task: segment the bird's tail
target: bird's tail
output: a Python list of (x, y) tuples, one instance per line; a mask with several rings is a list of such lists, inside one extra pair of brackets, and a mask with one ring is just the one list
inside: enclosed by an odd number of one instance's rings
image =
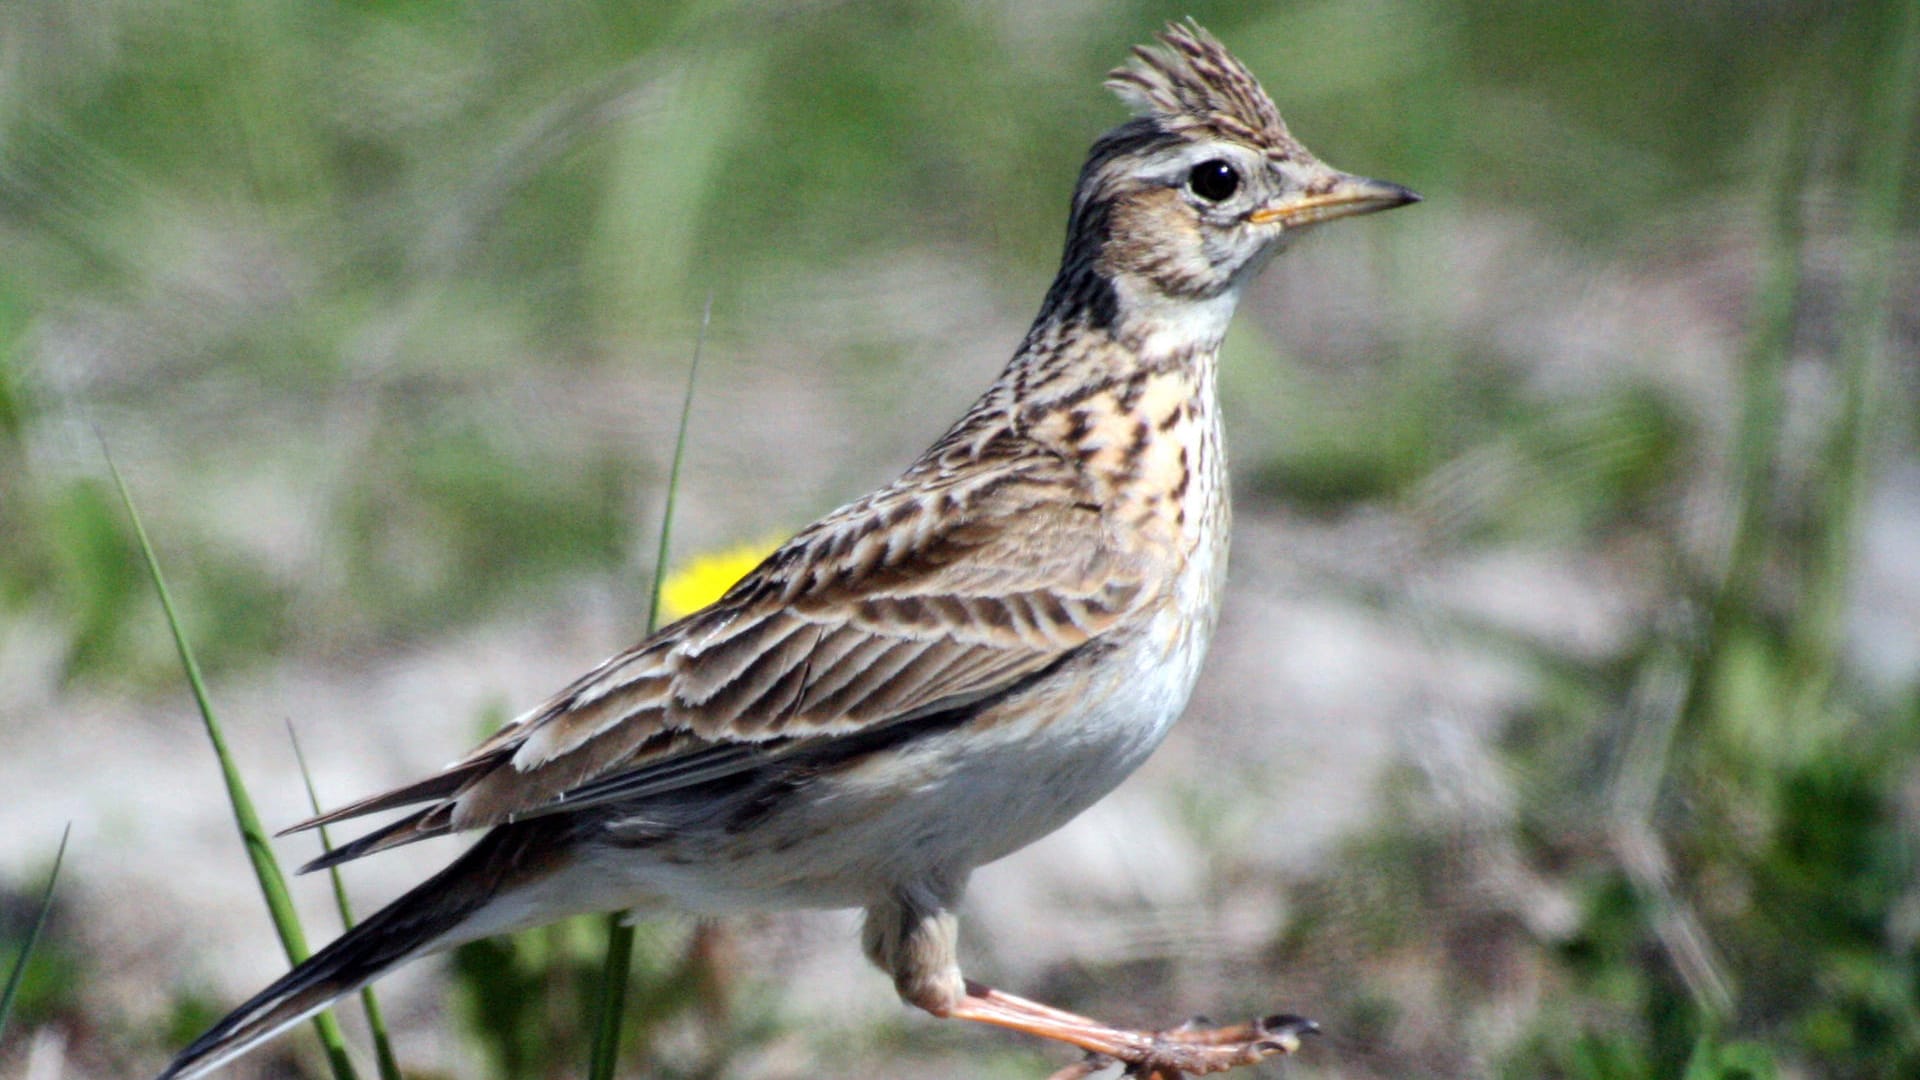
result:
[(174, 1058), (157, 1080), (192, 1080), (229, 1062), (409, 960), (512, 927), (487, 917), (474, 917), (502, 893), (545, 876), (554, 869), (540, 851), (544, 846), (528, 833), (542, 830), (510, 825), (495, 829), (450, 866), (360, 923), (223, 1018)]

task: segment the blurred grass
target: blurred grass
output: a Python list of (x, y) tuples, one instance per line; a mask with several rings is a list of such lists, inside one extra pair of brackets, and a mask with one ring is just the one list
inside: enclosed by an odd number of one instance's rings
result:
[(44, 889), (27, 932), (20, 940), (10, 963), (6, 980), (0, 987), (0, 1038), (4, 1036), (39, 941), (53, 908), (55, 892), (71, 832), (70, 824), (63, 830)]
[[(179, 662), (221, 773), (234, 822), (253, 869), (271, 920), (290, 964), (297, 966), (310, 956), (304, 930), (268, 836), (260, 822), (254, 803), (213, 707), (195, 653), (183, 629), (157, 555), (143, 525), (132, 493), (109, 453), (105, 459), (175, 646)], [(329, 1009), (312, 1018), (335, 1080), (356, 1080), (338, 1021)], [(104, 437), (101, 450), (107, 454)]]
[[(6, 78), (0, 120), (0, 608), (15, 626), (50, 628), (65, 686), (155, 696), (178, 676), (129, 531), (80, 431), (98, 422), (140, 469), (209, 676), (404, 648), (530, 609), (585, 579), (635, 594), (665, 483), (634, 412), (666, 431), (669, 399), (707, 292), (722, 371), (872, 399), (875, 432), (905, 421), (890, 389), (919, 389), (905, 360), (958, 347), (914, 337), (945, 312), (1018, 324), (1050, 274), (1079, 154), (1119, 113), (1094, 82), (1156, 24), (1191, 12), (1260, 72), (1298, 134), (1338, 164), (1413, 184), (1429, 202), (1275, 265), (1288, 324), (1248, 305), (1225, 371), (1244, 515), (1341, 527), (1383, 513), (1412, 524), (1426, 555), (1550, 549), (1628, 562), (1655, 602), (1626, 640), (1586, 650), (1419, 606), (1391, 575), (1351, 584), (1449, 647), (1465, 642), (1518, 665), (1537, 692), (1494, 733), (1487, 772), (1513, 790), (1511, 809), (1466, 824), (1434, 809), (1437, 767), (1409, 768), (1347, 860), (1269, 887), (1289, 913), (1268, 954), (1209, 999), (1261, 998), (1275, 984), (1334, 1032), (1338, 1075), (1903, 1076), (1920, 1067), (1920, 952), (1913, 929), (1916, 675), (1869, 676), (1846, 615), (1858, 598), (1860, 525), (1878, 483), (1914, 467), (1912, 3), (1737, 5), (1411, 0), (1016, 7), (894, 2), (840, 5), (575, 0), (505, 8), (401, 2), (75, 5), (30, 0), (0, 8)], [(456, 1026), (500, 1076), (544, 1075), (543, 1048), (584, 1046), (593, 935), (578, 927), (461, 952)], [(821, 482), (769, 507), (786, 463), (732, 459), (739, 485), (709, 498), (697, 536), (758, 536), (853, 491)], [(633, 1016), (682, 1016), (697, 997), (675, 934), (642, 928)], [(1069, 982), (1133, 1001), (1170, 969), (1089, 965)], [(637, 1069), (718, 1075), (763, 1039), (739, 1040)], [(1747, 343), (1724, 373), (1701, 360), (1698, 340), (1727, 325)], [(731, 413), (694, 436), (722, 450), (749, 445)], [(1638, 337), (1595, 331), (1625, 305)], [(1419, 971), (1443, 973), (1447, 996), (1417, 991)], [(771, 421), (809, 429), (803, 402)], [(1316, 253), (1350, 244), (1358, 269)]]
[[(921, 246), (992, 247), (1022, 271), (1004, 300), (1017, 308), (1045, 283), (1080, 149), (1115, 113), (1086, 83), (1165, 13), (1150, 3), (1109, 7), (1099, 19), (1015, 21), (961, 6), (901, 4), (776, 8), (744, 24), (730, 3), (620, 4), (573, 0), (503, 17), (409, 4), (246, 4), (244, 17), (168, 7), (119, 9), (85, 32), (51, 2), (12, 8), (20, 54), (0, 170), (0, 221), (15, 270), (0, 317), (0, 385), (14, 431), (82, 402), (95, 415), (166, 416), (207, 445), (182, 475), (190, 491), (210, 491), (265, 438), (281, 474), (331, 476), (319, 490), (277, 492), (276, 504), (325, 554), (276, 550), (277, 538), (184, 514), (180, 574), (215, 606), (190, 627), (214, 669), (294, 647), (295, 624), (317, 619), (372, 641), (427, 634), (510, 604), (581, 568), (623, 570), (635, 546), (633, 502), (655, 486), (628, 441), (537, 424), (551, 382), (591, 376), (612, 341), (671, 338), (712, 289), (720, 339), (776, 332), (794, 284), (850, 271), (871, 253)], [(1431, 3), (1194, 8), (1263, 72), (1303, 136), (1382, 175), (1415, 176), (1461, 211), (1526, 207), (1533, 221), (1605, 256), (1659, 222), (1758, 194), (1748, 178), (1786, 91), (1773, 76), (1832, 21), (1818, 6), (1776, 6), (1763, 15), (1651, 5)], [(1296, 385), (1288, 441), (1265, 475), (1303, 498), (1340, 503), (1402, 490), (1503, 414), (1457, 360), (1481, 343), (1451, 340), (1428, 318), (1415, 329), (1384, 398), (1359, 390), (1367, 412), (1345, 410), (1343, 386)], [(0, 574), (23, 603), (82, 613), (69, 656), (75, 670), (128, 670), (137, 590), (98, 495), (53, 452), (12, 480)], [(1413, 311), (1431, 311), (1438, 215), (1385, 227), (1421, 241), (1421, 263), (1395, 273)], [(1840, 57), (1830, 76), (1839, 101), (1858, 96), (1866, 72)], [(31, 324), (34, 361), (23, 367), (17, 347)]]

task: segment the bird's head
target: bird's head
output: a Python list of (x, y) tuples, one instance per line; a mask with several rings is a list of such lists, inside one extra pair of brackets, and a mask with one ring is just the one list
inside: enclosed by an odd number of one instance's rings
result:
[(1079, 296), (1084, 313), (1092, 322), (1110, 322), (1120, 314), (1217, 317), (1222, 331), (1238, 289), (1297, 233), (1319, 222), (1406, 205), (1420, 197), (1400, 185), (1346, 174), (1326, 165), (1292, 137), (1271, 101), (1252, 74), (1207, 31), (1192, 22), (1170, 25), (1160, 36), (1160, 46), (1137, 46), (1132, 64), (1112, 72), (1106, 84), (1136, 110), (1136, 118), (1108, 132), (1093, 145), (1076, 189), (1059, 289)]

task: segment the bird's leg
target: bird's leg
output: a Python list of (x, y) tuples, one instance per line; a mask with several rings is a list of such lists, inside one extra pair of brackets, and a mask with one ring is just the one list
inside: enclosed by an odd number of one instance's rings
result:
[[(1317, 1029), (1312, 1022), (1289, 1014), (1223, 1027), (1187, 1025), (1157, 1033), (1124, 1029), (962, 979), (957, 960), (957, 922), (950, 911), (927, 896), (899, 895), (869, 909), (863, 938), (868, 955), (894, 978), (897, 990), (905, 1001), (940, 1017), (982, 1022), (1077, 1046), (1095, 1055), (1126, 1063), (1132, 1076), (1161, 1080), (1216, 1072), (1297, 1050), (1302, 1036)], [(1084, 1063), (1068, 1069), (1066, 1076), (1090, 1074)]]

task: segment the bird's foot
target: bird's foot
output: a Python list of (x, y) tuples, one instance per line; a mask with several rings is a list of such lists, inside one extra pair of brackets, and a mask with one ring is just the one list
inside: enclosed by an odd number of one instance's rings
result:
[(1174, 1080), (1218, 1072), (1299, 1050), (1302, 1037), (1319, 1030), (1315, 1022), (1286, 1013), (1236, 1025), (1218, 1026), (1199, 1020), (1163, 1031), (1149, 1032), (1122, 1029), (969, 982), (966, 997), (948, 1014), (956, 1018), (985, 1022), (1076, 1045), (1088, 1051), (1088, 1058), (1055, 1073), (1049, 1080), (1081, 1080), (1116, 1062), (1124, 1064), (1126, 1076), (1146, 1080)]

